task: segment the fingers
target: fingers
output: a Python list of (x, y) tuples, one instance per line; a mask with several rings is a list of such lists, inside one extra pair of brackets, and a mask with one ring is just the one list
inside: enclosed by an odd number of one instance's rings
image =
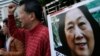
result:
[(9, 3), (8, 10), (8, 14), (14, 14), (15, 8), (16, 10), (17, 5), (13, 3), (11, 3), (10, 5)]
[(8, 7), (16, 7), (17, 5), (13, 3), (10, 3)]
[(0, 55), (2, 55), (4, 51), (2, 50), (0, 50)]
[(16, 4), (12, 3), (8, 6), (9, 9), (16, 8)]

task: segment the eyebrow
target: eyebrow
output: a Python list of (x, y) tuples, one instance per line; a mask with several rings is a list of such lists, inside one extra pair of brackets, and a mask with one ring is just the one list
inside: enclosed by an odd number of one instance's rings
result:
[(77, 21), (81, 19), (83, 16), (79, 16), (77, 19)]
[(71, 23), (70, 21), (67, 25), (73, 24), (72, 20)]

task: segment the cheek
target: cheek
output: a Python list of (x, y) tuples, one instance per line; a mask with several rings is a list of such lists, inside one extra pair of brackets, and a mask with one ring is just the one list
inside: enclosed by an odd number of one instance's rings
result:
[(22, 15), (19, 16), (22, 18), (22, 19), (26, 17), (23, 13)]
[(94, 35), (92, 29), (87, 29), (87, 30), (83, 32), (87, 33), (85, 35), (87, 36), (88, 46), (91, 52), (92, 51), (93, 51), (95, 41), (94, 40)]
[(23, 14), (21, 15), (19, 15), (19, 16), (20, 19), (19, 19), (22, 23), (25, 19), (27, 17)]
[(70, 48), (71, 49), (75, 48), (74, 47), (74, 34), (69, 32), (65, 32), (66, 38), (68, 45)]
[(25, 16), (25, 13), (21, 12), (18, 14), (19, 18), (25, 18), (26, 14)]
[(90, 42), (94, 42), (94, 36), (93, 31), (91, 27), (87, 27), (84, 31), (83, 29), (84, 34), (87, 36), (87, 41)]

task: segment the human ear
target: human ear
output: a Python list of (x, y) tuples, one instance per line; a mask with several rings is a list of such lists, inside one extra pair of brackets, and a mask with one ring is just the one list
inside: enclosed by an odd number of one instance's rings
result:
[(36, 18), (35, 13), (31, 13), (30, 16), (31, 20), (34, 20)]

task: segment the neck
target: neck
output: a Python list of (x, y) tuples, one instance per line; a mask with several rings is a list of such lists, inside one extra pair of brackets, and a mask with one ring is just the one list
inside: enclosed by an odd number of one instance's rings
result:
[(23, 28), (30, 30), (34, 28), (40, 21), (36, 20), (35, 20), (31, 22), (25, 27)]

